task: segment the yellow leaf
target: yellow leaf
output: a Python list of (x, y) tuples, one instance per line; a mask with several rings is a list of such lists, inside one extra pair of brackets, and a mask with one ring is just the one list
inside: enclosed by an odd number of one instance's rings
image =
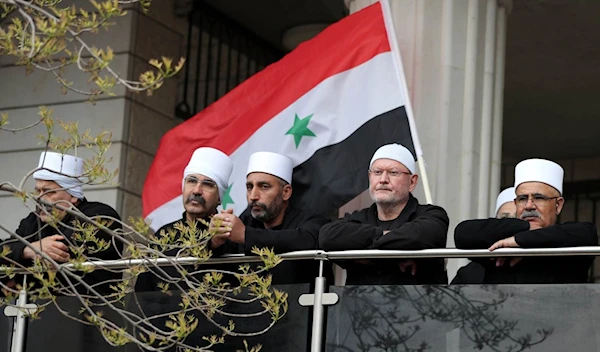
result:
[(149, 64), (159, 69), (162, 68), (163, 63), (158, 61), (159, 60), (154, 59), (150, 59), (152, 60), (149, 60)]
[(163, 56), (162, 59), (162, 60), (165, 65), (166, 71), (170, 71), (172, 63), (172, 59)]

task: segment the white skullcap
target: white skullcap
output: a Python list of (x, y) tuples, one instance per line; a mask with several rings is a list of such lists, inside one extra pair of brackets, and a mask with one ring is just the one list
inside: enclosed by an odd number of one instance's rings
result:
[(502, 191), (498, 196), (496, 202), (496, 208), (494, 214), (495, 215), (496, 215), (499, 209), (506, 203), (510, 202), (514, 202), (515, 198), (516, 198), (515, 187), (509, 187)]
[(412, 174), (414, 174), (416, 170), (415, 165), (415, 160), (411, 152), (405, 147), (399, 144), (388, 144), (379, 148), (374, 154), (371, 160), (369, 167), (370, 168), (375, 161), (379, 159), (389, 159), (397, 161), (404, 165), (410, 172)]
[(40, 170), (35, 171), (33, 175), (34, 179), (39, 180), (54, 181), (63, 189), (74, 197), (80, 199), (84, 199), (83, 190), (83, 183), (80, 179), (83, 174), (83, 159), (75, 156), (53, 152), (42, 152), (39, 160), (38, 167)]
[(562, 195), (564, 172), (563, 168), (555, 162), (543, 159), (528, 159), (517, 164), (515, 168), (515, 189), (521, 184), (527, 182), (542, 182), (554, 188)]
[(290, 184), (292, 183), (293, 163), (291, 159), (283, 155), (271, 152), (255, 152), (250, 157), (248, 166), (247, 175), (254, 172), (268, 173), (282, 179)]
[(224, 193), (228, 186), (228, 182), (233, 169), (233, 163), (229, 156), (217, 149), (208, 147), (202, 147), (195, 150), (191, 157), (189, 162), (184, 171), (182, 183), (182, 188), (183, 188), (186, 177), (191, 174), (201, 174), (213, 180), (217, 185), (220, 199), (222, 199)]

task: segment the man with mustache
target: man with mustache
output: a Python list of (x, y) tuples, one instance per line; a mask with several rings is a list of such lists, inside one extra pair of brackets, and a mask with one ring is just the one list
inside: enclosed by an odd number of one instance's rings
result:
[[(201, 219), (209, 223), (213, 215), (217, 213), (217, 208), (228, 186), (228, 182), (233, 168), (233, 163), (229, 156), (214, 148), (202, 147), (194, 151), (187, 166), (184, 170), (182, 182), (182, 197), (184, 210), (182, 218), (163, 226), (156, 232), (157, 236), (166, 235), (174, 231), (177, 239), (182, 234), (176, 228), (177, 224), (188, 224), (197, 220), (197, 228), (201, 230), (207, 230), (207, 226), (198, 220)], [(158, 289), (158, 284), (173, 278), (177, 279), (182, 277), (174, 267), (163, 267), (163, 269), (170, 277), (166, 277), (157, 270), (153, 269), (154, 273), (146, 273), (139, 276), (135, 286), (136, 291), (152, 291)], [(186, 249), (174, 248), (163, 253), (169, 256), (176, 256)]]
[[(111, 207), (102, 203), (89, 201), (84, 197), (82, 177), (84, 173), (84, 162), (81, 158), (69, 155), (52, 152), (43, 152), (40, 157), (38, 168), (33, 174), (35, 181), (35, 190), (39, 198), (51, 204), (37, 204), (36, 211), (31, 213), (21, 221), (15, 233), (32, 243), (28, 246), (12, 238), (1, 244), (9, 247), (11, 252), (6, 259), (0, 261), (0, 265), (8, 265), (17, 263), (26, 267), (33, 265), (33, 261), (38, 255), (32, 248), (42, 252), (58, 263), (67, 263), (73, 256), (72, 248), (83, 247), (83, 252), (89, 260), (96, 259), (106, 260), (119, 259), (123, 246), (121, 241), (117, 240), (113, 241), (113, 237), (103, 231), (98, 231), (96, 237), (107, 242), (109, 247), (101, 250), (91, 242), (84, 243), (76, 238), (76, 233), (73, 229), (76, 219), (84, 226), (85, 222), (64, 210), (51, 206), (56, 205), (78, 211), (88, 217), (101, 217), (94, 220), (106, 220), (110, 218), (120, 220), (118, 213)], [(97, 291), (104, 294), (112, 292), (109, 286), (115, 283), (107, 280), (119, 280), (122, 276), (99, 269), (84, 275), (83, 280)], [(113, 222), (106, 226), (112, 231), (121, 230), (121, 223)], [(88, 292), (85, 288), (77, 282), (73, 282), (79, 292)], [(18, 278), (13, 281), (18, 283), (22, 280)]]
[[(256, 152), (250, 156), (246, 181), (248, 208), (237, 218), (230, 209), (212, 217), (211, 228), (219, 234), (212, 239), (212, 248), (220, 248), (221, 253), (243, 253), (250, 256), (253, 246), (261, 248), (265, 247), (272, 248), (276, 254), (295, 251), (317, 249), (319, 228), (330, 221), (327, 218), (309, 209), (303, 209), (291, 203), (293, 165), (292, 160), (283, 155), (270, 152)], [(273, 276), (273, 284), (313, 283), (318, 273), (318, 261), (311, 260), (284, 261), (270, 271)]]
[[(445, 210), (440, 207), (432, 205), (421, 205), (411, 193), (417, 185), (418, 177), (415, 173), (416, 169), (414, 155), (405, 147), (398, 144), (389, 144), (381, 147), (373, 154), (369, 169), (369, 192), (374, 203), (370, 207), (347, 215), (343, 218), (326, 225), (321, 229), (319, 237), (321, 248), (331, 251), (368, 249), (397, 250), (414, 250), (445, 247), (449, 220)], [(432, 259), (403, 260), (391, 259), (347, 261), (339, 264), (347, 270), (346, 284), (352, 285), (361, 284), (377, 285), (396, 284), (447, 284), (447, 279), (444, 266), (444, 259)]]
[[(597, 231), (595, 225), (588, 223), (570, 222), (559, 224), (557, 220), (565, 202), (562, 193), (564, 170), (559, 164), (543, 159), (530, 159), (519, 162), (515, 169), (515, 180), (516, 196), (515, 201), (517, 218), (470, 220), (460, 223), (455, 230), (455, 242), (458, 249), (482, 249), (487, 248), (491, 251), (505, 247), (542, 248), (585, 246), (594, 246), (598, 244)], [(588, 272), (594, 258), (585, 256), (564, 256), (559, 257), (539, 257), (484, 258), (477, 259), (485, 268), (484, 284), (516, 283), (588, 283)]]

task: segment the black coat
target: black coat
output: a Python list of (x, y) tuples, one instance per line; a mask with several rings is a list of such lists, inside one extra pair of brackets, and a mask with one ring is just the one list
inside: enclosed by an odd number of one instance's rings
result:
[[(309, 209), (300, 209), (290, 204), (287, 208), (281, 225), (266, 230), (263, 223), (254, 219), (248, 209), (241, 214), (240, 219), (246, 225), (245, 238), (245, 244), (238, 244), (227, 241), (222, 253), (243, 253), (247, 255), (254, 255), (250, 252), (254, 246), (261, 248), (267, 247), (272, 249), (278, 254), (295, 251), (308, 250), (316, 250), (319, 242), (318, 238), (320, 228), (331, 220)], [(318, 276), (319, 260), (295, 260), (293, 261), (283, 261), (270, 271), (273, 277), (272, 285), (304, 283), (314, 283), (314, 279)], [(325, 261), (324, 275), (331, 279), (331, 266)]]
[[(390, 250), (416, 250), (436, 248), (445, 248), (449, 221), (448, 217), (444, 209), (438, 206), (430, 205), (419, 205), (417, 199), (410, 195), (407, 205), (398, 217), (392, 221), (389, 227), (390, 232), (384, 235), (384, 229), (378, 219), (377, 208), (375, 204), (368, 208), (347, 215), (343, 218), (324, 226), (319, 233), (320, 247), (325, 250), (331, 251), (373, 249)], [(447, 284), (447, 279), (444, 266), (444, 259), (435, 259), (418, 259), (416, 276), (412, 276), (410, 272), (403, 273), (398, 266), (402, 260), (392, 260), (386, 259), (370, 260), (368, 265), (354, 261), (339, 262), (341, 266), (347, 269), (347, 285), (363, 284)]]
[[(534, 230), (529, 230), (529, 223), (519, 219), (499, 219), (491, 218), (489, 219), (463, 221), (456, 227), (454, 236), (456, 247), (462, 249), (487, 249), (497, 241), (514, 236), (518, 246), (525, 248), (544, 248), (590, 246), (598, 245), (597, 229), (593, 224), (587, 223), (568, 222)], [(583, 256), (557, 256), (555, 257), (526, 257), (513, 267), (508, 266), (508, 259), (503, 267), (496, 267), (495, 262), (487, 258), (477, 258), (471, 259), (485, 267), (484, 284), (494, 284), (583, 283), (588, 282), (588, 271), (595, 257)]]
[[(26, 218), (21, 221), (16, 233), (31, 242), (39, 241), (43, 238), (57, 234), (62, 235), (68, 240), (61, 241), (68, 246), (75, 243), (73, 237), (73, 230), (62, 225), (56, 229), (40, 221), (38, 216), (31, 212)], [(97, 202), (90, 202), (84, 199), (76, 207), (85, 215), (89, 217), (98, 216), (108, 216), (120, 220), (118, 213), (111, 207), (105, 204)], [(104, 232), (99, 231), (96, 236), (109, 242), (110, 246), (106, 250), (90, 254), (88, 258), (93, 259), (109, 260), (120, 259), (120, 254), (122, 251), (123, 245), (121, 241), (112, 241), (112, 236)], [(23, 252), (25, 245), (13, 239), (9, 239), (2, 243), (9, 247), (11, 252), (8, 256), (10, 259), (27, 267), (33, 265), (33, 260), (23, 258)], [(123, 274), (100, 270), (96, 270), (85, 275), (83, 280), (88, 284), (92, 285), (109, 280), (121, 280)], [(113, 292), (108, 286), (116, 284), (112, 282), (93, 287), (100, 293), (109, 293)], [(69, 214), (60, 222), (71, 226), (76, 217)], [(112, 230), (121, 229), (121, 224), (117, 222), (113, 222), (108, 228)], [(0, 263), (8, 265), (8, 261), (0, 260)], [(22, 279), (16, 278), (17, 284)], [(85, 292), (85, 290), (77, 288), (81, 292)], [(73, 257), (73, 252), (69, 254)]]

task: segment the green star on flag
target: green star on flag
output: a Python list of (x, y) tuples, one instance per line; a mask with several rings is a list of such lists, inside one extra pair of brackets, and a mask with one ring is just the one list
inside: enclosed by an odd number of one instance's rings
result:
[(231, 184), (227, 189), (224, 194), (222, 201), (222, 207), (224, 210), (226, 209), (228, 204), (235, 204), (233, 200), (230, 195), (230, 194), (233, 184)]
[(303, 136), (307, 136), (312, 137), (317, 137), (308, 127), (310, 120), (313, 116), (313, 113), (301, 119), (295, 114), (293, 126), (286, 132), (286, 135), (293, 135), (295, 143), (297, 149)]

